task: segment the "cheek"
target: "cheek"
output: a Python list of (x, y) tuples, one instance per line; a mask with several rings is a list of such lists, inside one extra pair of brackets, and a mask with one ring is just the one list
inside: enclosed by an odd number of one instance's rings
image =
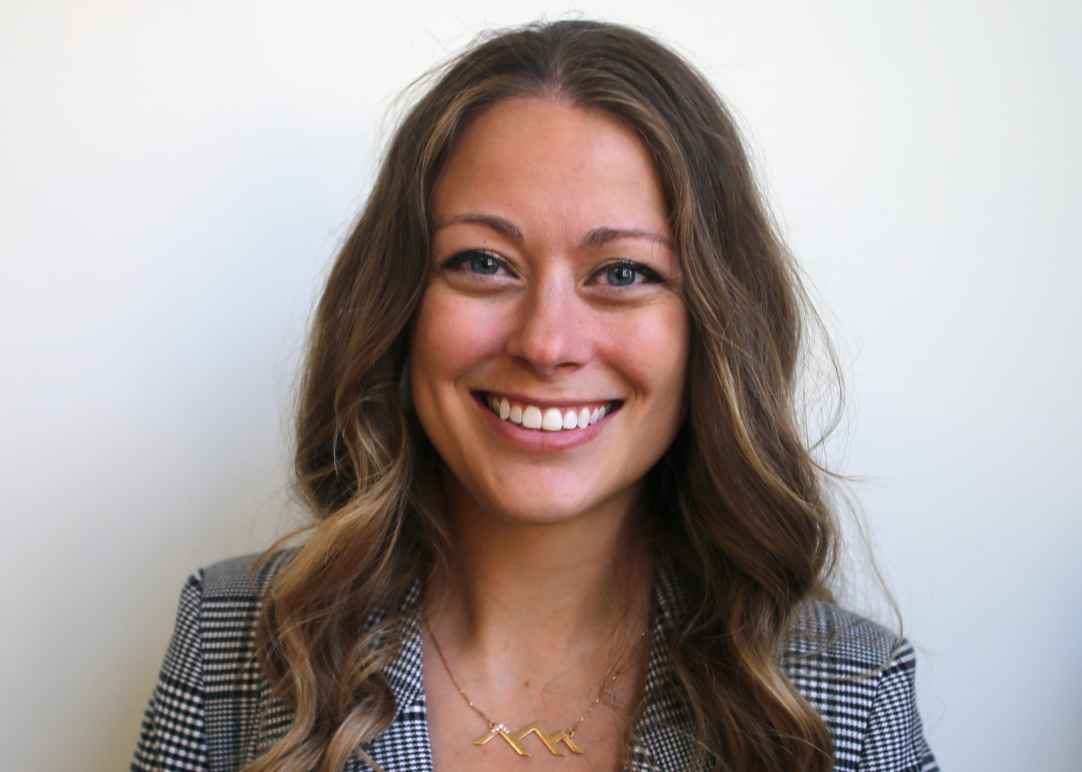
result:
[(683, 303), (675, 301), (653, 308), (649, 314), (634, 315), (613, 331), (614, 357), (634, 383), (637, 389), (653, 397), (672, 400), (675, 406), (682, 403), (688, 358), (689, 339), (689, 322)]
[(470, 366), (485, 359), (499, 348), (499, 318), (484, 304), (433, 284), (426, 292), (421, 304), (411, 343), (411, 376), (415, 382), (430, 383), (437, 378), (453, 378), (467, 371)]

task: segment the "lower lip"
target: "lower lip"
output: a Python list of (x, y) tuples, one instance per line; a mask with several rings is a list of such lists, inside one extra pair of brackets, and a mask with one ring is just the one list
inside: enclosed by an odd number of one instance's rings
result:
[(586, 444), (598, 435), (617, 411), (607, 414), (596, 422), (580, 429), (552, 431), (526, 429), (514, 423), (502, 419), (481, 403), (478, 399), (474, 397), (473, 401), (489, 426), (496, 432), (517, 446), (531, 451), (552, 452), (567, 450)]

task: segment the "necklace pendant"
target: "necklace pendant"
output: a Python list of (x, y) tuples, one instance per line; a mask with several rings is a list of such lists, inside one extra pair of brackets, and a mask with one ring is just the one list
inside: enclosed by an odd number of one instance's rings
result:
[(568, 749), (571, 753), (579, 755), (583, 754), (583, 750), (574, 740), (570, 731), (565, 729), (550, 735), (543, 730), (538, 722), (531, 723), (513, 732), (504, 724), (500, 723), (492, 725), (485, 734), (473, 741), (474, 746), (483, 746), (498, 736), (520, 756), (530, 756), (522, 742), (531, 735), (535, 735), (552, 755), (559, 756), (564, 756), (562, 745)]
[(473, 741), (474, 746), (482, 746), (486, 744), (497, 737), (502, 738), (515, 752), (518, 756), (528, 756), (530, 755), (519, 741), (513, 737), (508, 727), (504, 723), (499, 723), (492, 726), (485, 734)]

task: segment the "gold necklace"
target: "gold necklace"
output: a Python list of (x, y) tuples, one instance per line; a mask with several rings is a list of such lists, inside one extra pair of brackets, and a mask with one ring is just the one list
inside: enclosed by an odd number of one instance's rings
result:
[[(597, 696), (569, 728), (553, 733), (547, 733), (537, 720), (513, 731), (505, 723), (492, 720), (481, 708), (477, 706), (461, 687), (451, 669), (438, 640), (430, 626), (425, 615), (423, 622), (444, 668), (456, 689), (470, 708), (486, 722), (488, 728), (485, 733), (473, 741), (474, 746), (482, 746), (499, 736), (518, 756), (530, 756), (522, 742), (531, 735), (536, 736), (550, 753), (557, 756), (563, 756), (562, 745), (574, 754), (584, 754), (582, 748), (574, 739), (575, 734), (581, 724), (604, 697), (606, 687), (610, 682), (614, 683), (627, 667), (622, 658), (613, 669), (610, 675), (603, 679)], [(650, 629), (646, 629), (638, 637), (628, 652), (628, 657)]]

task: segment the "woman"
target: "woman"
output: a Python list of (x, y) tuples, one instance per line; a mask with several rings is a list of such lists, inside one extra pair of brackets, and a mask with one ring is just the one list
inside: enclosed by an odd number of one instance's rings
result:
[(304, 546), (221, 563), (196, 572), (184, 588), (174, 637), (145, 719), (133, 769), (358, 770), (892, 770), (935, 769), (914, 703), (912, 650), (905, 640), (830, 603), (828, 585), (838, 540), (819, 469), (801, 439), (792, 403), (805, 306), (796, 270), (771, 226), (731, 119), (707, 83), (672, 52), (640, 33), (615, 25), (569, 20), (491, 36), (449, 64), (399, 127), (362, 216), (334, 266), (315, 319), (298, 414), (297, 479), (315, 518)]

